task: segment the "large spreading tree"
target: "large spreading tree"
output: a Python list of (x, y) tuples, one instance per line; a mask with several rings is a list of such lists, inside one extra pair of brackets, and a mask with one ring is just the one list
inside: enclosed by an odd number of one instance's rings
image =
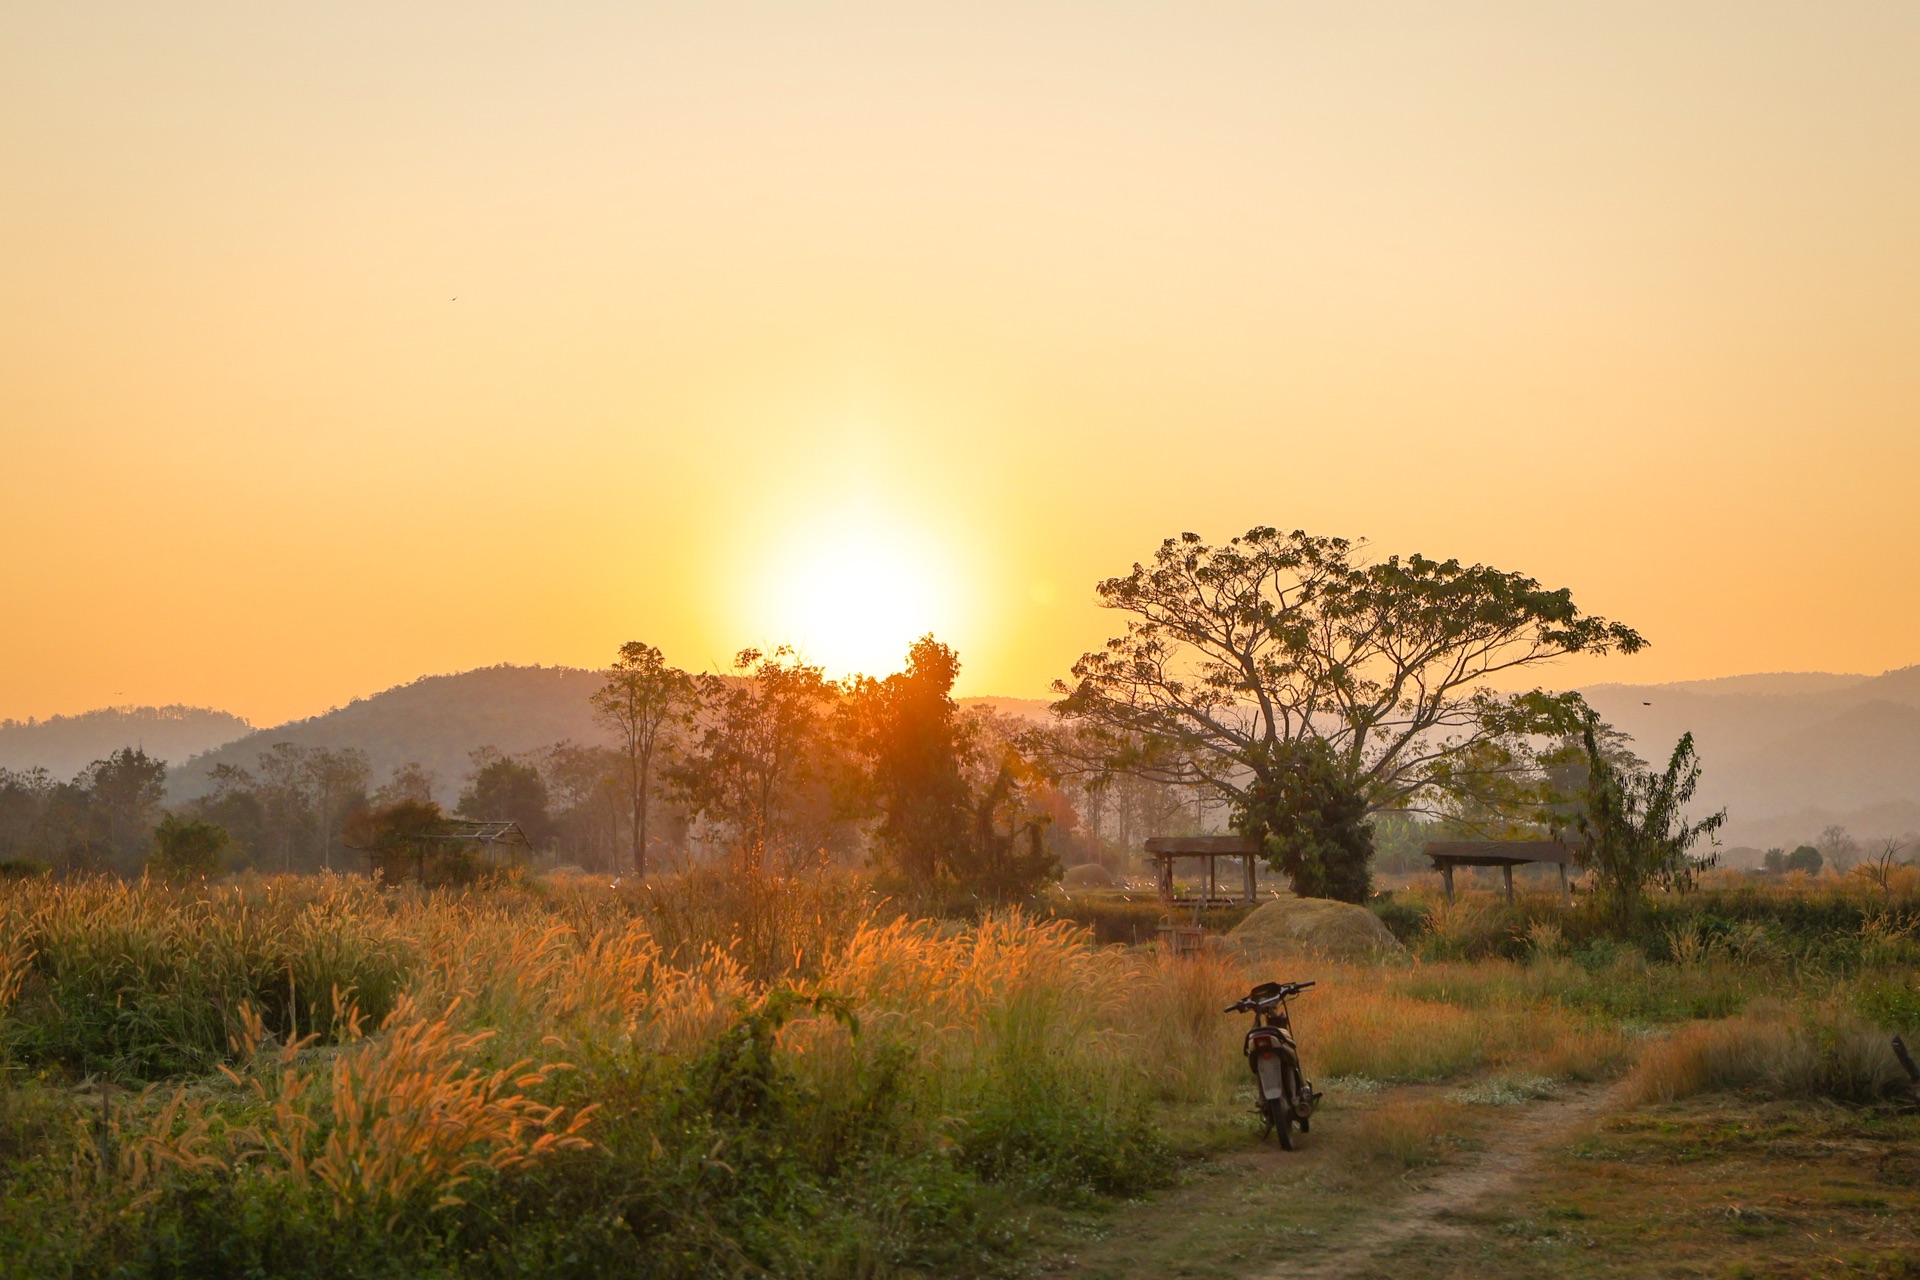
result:
[(1357, 901), (1367, 892), (1372, 835), (1364, 816), (1384, 810), (1432, 810), (1461, 797), (1499, 789), (1500, 779), (1475, 763), (1490, 756), (1484, 747), (1569, 732), (1584, 712), (1576, 695), (1497, 691), (1523, 670), (1573, 653), (1637, 652), (1646, 642), (1628, 626), (1580, 613), (1566, 589), (1547, 589), (1526, 575), (1417, 555), (1369, 560), (1348, 540), (1260, 527), (1217, 547), (1190, 533), (1164, 541), (1152, 561), (1097, 587), (1101, 605), (1129, 614), (1124, 633), (1078, 661), (1054, 708), (1151, 776), (1208, 792), (1230, 806), (1237, 831), (1264, 841), (1270, 861), (1290, 874), (1298, 892)]

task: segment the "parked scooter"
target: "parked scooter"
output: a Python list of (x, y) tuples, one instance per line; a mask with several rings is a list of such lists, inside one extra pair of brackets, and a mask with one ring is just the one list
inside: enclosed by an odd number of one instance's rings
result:
[(1311, 981), (1302, 983), (1263, 983), (1253, 988), (1249, 995), (1227, 1007), (1226, 1012), (1253, 1012), (1255, 1021), (1245, 1038), (1243, 1050), (1256, 1082), (1257, 1112), (1264, 1119), (1263, 1140), (1267, 1129), (1274, 1131), (1283, 1150), (1295, 1149), (1290, 1126), (1297, 1124), (1301, 1133), (1308, 1133), (1311, 1116), (1321, 1096), (1302, 1075), (1297, 1045), (1291, 1027), (1287, 1001), (1315, 984)]

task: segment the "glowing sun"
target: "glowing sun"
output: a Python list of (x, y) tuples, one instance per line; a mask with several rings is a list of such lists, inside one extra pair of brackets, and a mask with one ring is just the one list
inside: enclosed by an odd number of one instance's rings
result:
[(793, 643), (808, 660), (822, 665), (831, 678), (858, 672), (879, 676), (900, 669), (911, 641), (931, 631), (945, 638), (943, 625), (951, 623), (950, 578), (945, 562), (923, 539), (869, 518), (851, 518), (796, 532), (773, 564), (764, 598), (772, 628), (768, 641)]

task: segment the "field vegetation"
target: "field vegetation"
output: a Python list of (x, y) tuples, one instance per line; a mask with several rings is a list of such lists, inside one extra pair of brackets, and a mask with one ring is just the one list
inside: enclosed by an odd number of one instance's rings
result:
[[(1252, 1145), (1236, 1023), (1219, 1010), (1251, 977), (1225, 954), (1173, 961), (1151, 947), (1103, 945), (1075, 922), (1009, 911), (962, 923), (898, 915), (857, 877), (733, 868), (615, 888), (585, 879), (523, 879), (434, 891), (338, 876), (185, 885), (94, 879), (16, 881), (0, 901), (0, 1042), (7, 1067), (0, 1099), (0, 1266), (18, 1276), (987, 1274), (1021, 1269), (1039, 1205), (1068, 1216), (1169, 1185), (1195, 1160)], [(1413, 944), (1410, 958), (1375, 966), (1299, 958), (1321, 984), (1300, 1010), (1310, 1070), (1332, 1097), (1325, 1139), (1363, 1170), (1442, 1163), (1494, 1106), (1614, 1079), (1629, 1106), (1654, 1107), (1713, 1092), (1884, 1109), (1902, 1088), (1887, 1037), (1920, 1032), (1920, 897), (1908, 883), (1879, 887), (1857, 876), (1757, 889), (1726, 884), (1654, 902), (1634, 938), (1605, 933), (1596, 914), (1543, 896), (1444, 903), (1400, 895), (1380, 905)]]

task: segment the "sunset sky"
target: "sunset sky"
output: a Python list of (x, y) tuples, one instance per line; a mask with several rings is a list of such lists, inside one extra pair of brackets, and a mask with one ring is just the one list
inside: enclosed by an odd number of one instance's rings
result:
[(699, 669), (746, 645), (796, 641), (834, 670), (886, 667), (927, 628), (961, 650), (964, 692), (1033, 696), (1118, 625), (1091, 605), (1091, 587), (1183, 529), (1221, 538), (1263, 522), (1527, 571), (1654, 641), (1640, 657), (1566, 666), (1550, 679), (1651, 681), (1769, 670), (1878, 671), (1920, 658), (1920, 4), (1710, 3), (1477, 4), (1223, 3), (206, 5), (10, 2), (0, 26), (0, 717), (132, 703), (204, 703), (270, 724), (425, 674), (499, 662), (599, 665), (631, 637)]

